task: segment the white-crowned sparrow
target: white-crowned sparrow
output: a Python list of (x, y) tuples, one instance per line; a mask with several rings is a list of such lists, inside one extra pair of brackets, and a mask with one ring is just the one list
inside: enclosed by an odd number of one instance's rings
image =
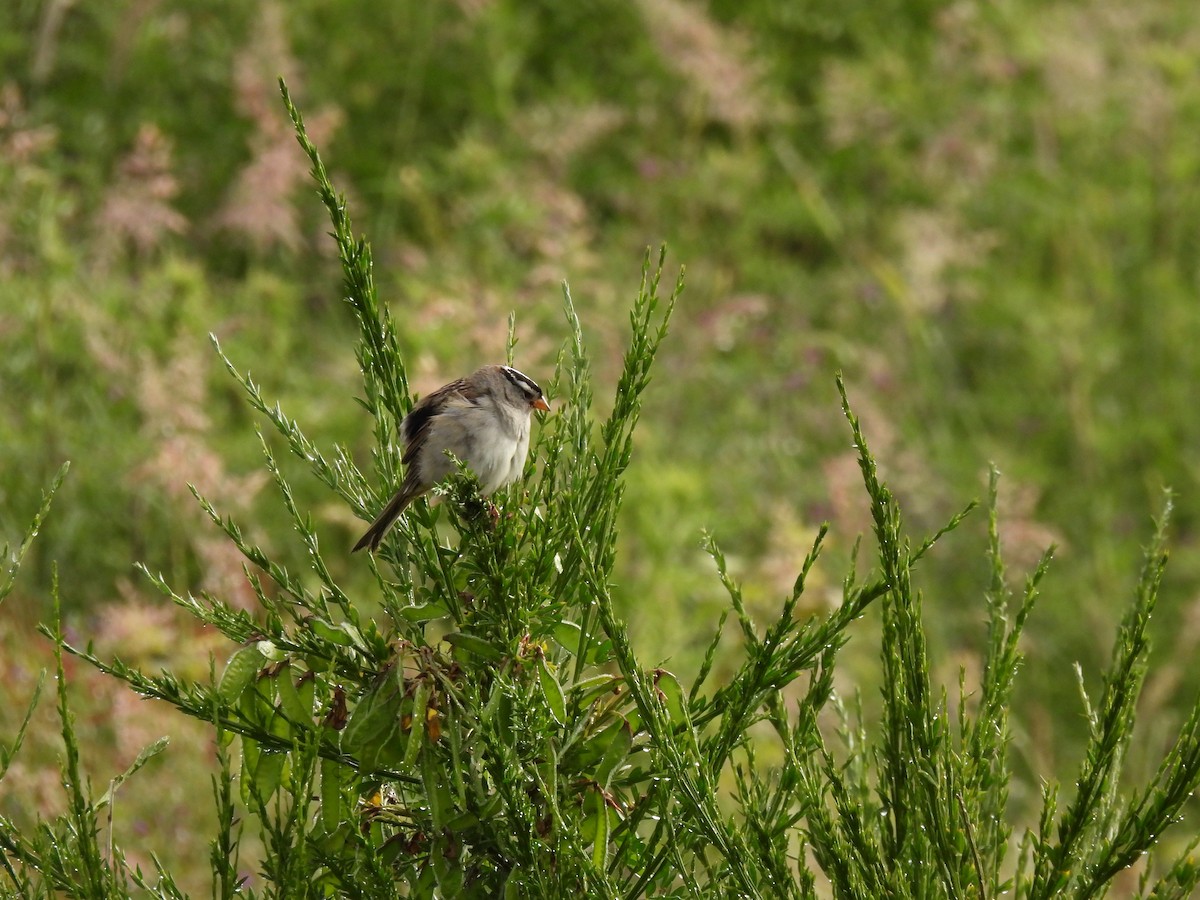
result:
[(540, 387), (524, 374), (509, 366), (489, 365), (462, 379), (451, 382), (421, 399), (400, 423), (400, 435), (404, 445), (402, 460), (406, 468), (403, 484), (353, 549), (377, 549), (389, 528), (409, 504), (451, 474), (455, 467), (446, 450), (465, 463), (477, 477), (485, 495), (520, 477), (528, 450), (532, 410), (550, 410)]

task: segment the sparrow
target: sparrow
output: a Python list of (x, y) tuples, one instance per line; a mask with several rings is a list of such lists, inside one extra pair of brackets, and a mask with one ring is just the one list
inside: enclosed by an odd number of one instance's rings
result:
[(376, 552), (385, 534), (409, 505), (456, 470), (446, 450), (465, 463), (477, 477), (485, 496), (520, 477), (528, 451), (531, 413), (535, 410), (550, 411), (539, 384), (510, 366), (488, 365), (461, 379), (446, 384), (421, 399), (403, 419), (399, 429), (404, 448), (402, 459), (406, 475), (400, 487), (352, 550), (368, 549)]

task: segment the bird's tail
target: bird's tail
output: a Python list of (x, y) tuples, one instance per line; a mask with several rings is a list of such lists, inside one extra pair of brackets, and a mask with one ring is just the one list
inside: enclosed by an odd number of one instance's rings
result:
[(414, 498), (415, 494), (403, 489), (396, 493), (353, 548), (352, 552), (356, 552), (366, 547), (373, 553), (377, 550), (387, 532)]

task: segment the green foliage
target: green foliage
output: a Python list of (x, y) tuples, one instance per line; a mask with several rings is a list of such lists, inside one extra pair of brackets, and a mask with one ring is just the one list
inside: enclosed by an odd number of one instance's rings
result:
[[(248, 540), (241, 526), (196, 492), (200, 505), (244, 559), (259, 608), (253, 616), (214, 595), (175, 591), (164, 577), (146, 573), (174, 603), (239, 647), (206, 684), (167, 672), (151, 675), (68, 642), (57, 614), (45, 633), (54, 644), (66, 812), (27, 831), (0, 819), (0, 852), (11, 889), (24, 896), (127, 897), (136, 888), (164, 898), (184, 895), (163, 866), (152, 877), (127, 864), (109, 822), (106, 846), (100, 820), (122, 784), (166, 745), (155, 741), (95, 800), (83, 769), (66, 689), (66, 653), (214, 727), (219, 770), (213, 782), (218, 828), (210, 846), (214, 896), (585, 896), (894, 897), (1098, 897), (1175, 823), (1200, 780), (1200, 703), (1192, 711), (1150, 782), (1132, 791), (1121, 782), (1147, 668), (1148, 628), (1162, 581), (1169, 502), (1155, 532), (1132, 604), (1117, 636), (1098, 705), (1085, 700), (1090, 735), (1074, 794), (1060, 813), (1058, 786), (1048, 783), (1037, 829), (1026, 829), (1015, 860), (1007, 816), (1011, 700), (1022, 656), (1018, 646), (1050, 562), (1046, 552), (1014, 601), (1001, 557), (995, 471), (990, 486), (986, 640), (979, 686), (959, 685), (954, 708), (934, 679), (916, 570), (971, 508), (915, 543), (837, 378), (870, 509), (876, 561), (862, 583), (852, 567), (834, 612), (806, 617), (798, 613), (827, 535), (820, 529), (793, 585), (765, 626), (757, 624), (716, 540), (706, 540), (736, 622), (742, 662), (720, 686), (708, 682), (727, 616), (722, 616), (692, 686), (637, 656), (613, 597), (617, 527), (636, 426), (683, 279), (662, 291), (663, 258), (646, 257), (611, 411), (596, 417), (589, 357), (570, 293), (563, 292), (569, 335), (547, 388), (558, 412), (542, 420), (525, 479), (491, 507), (465, 468), (438, 489), (442, 504), (417, 503), (367, 565), (374, 581), (368, 596), (354, 596), (333, 576), (314, 529), (265, 439), (266, 466), (307, 558), (308, 572), (293, 572)], [(366, 241), (354, 237), (346, 210), (285, 91), (288, 108), (331, 218), (360, 335), (357, 350), (379, 443), (369, 479), (341, 445), (324, 452), (230, 360), (225, 361), (251, 403), (322, 487), (367, 520), (399, 475), (391, 431), (412, 403), (394, 324), (377, 299)], [(833, 678), (850, 630), (872, 606), (879, 608), (882, 713), (877, 722), (844, 707)], [(1189, 848), (1160, 872), (1147, 869), (1141, 896), (1186, 897), (1200, 882)], [(265, 849), (254, 884), (243, 883), (239, 859), (244, 828), (259, 831)], [(24, 726), (4, 756), (6, 765), (22, 741)]]
[[(1048, 687), (1033, 704), (1083, 743), (1082, 720), (1056, 714), (1074, 701), (1074, 686), (1041, 668), (1062, 656), (1097, 668), (1119, 610), (1084, 605), (1135, 565), (1138, 530), (1128, 511), (1152, 507), (1163, 482), (1176, 486), (1179, 540), (1193, 542), (1200, 434), (1187, 409), (1197, 380), (1194, 250), (1200, 97), (1188, 53), (1200, 28), (1199, 7), (1174, 2), (1045, 4), (768, 2), (508, 3), (248, 3), (7, 3), (0, 20), (0, 434), (7, 453), (0, 491), (23, 509), (66, 457), (77, 465), (58, 518), (27, 564), (45, 599), (51, 558), (60, 561), (67, 615), (88, 615), (120, 593), (130, 557), (198, 590), (210, 572), (202, 516), (149, 473), (225, 459), (207, 494), (254, 467), (235, 390), (193, 340), (196, 329), (216, 331), (230, 356), (250, 361), (313, 439), (347, 438), (358, 460), (370, 451), (358, 409), (328, 400), (354, 391), (357, 374), (340, 351), (354, 322), (334, 291), (335, 272), (273, 84), (282, 71), (305, 100), (375, 246), (377, 286), (418, 384), (501, 353), (503, 316), (521, 310), (527, 361), (548, 369), (561, 334), (554, 285), (569, 273), (600, 378), (619, 371), (618, 298), (631, 251), (663, 235), (690, 267), (690, 290), (640, 437), (647, 502), (626, 505), (617, 598), (639, 635), (637, 597), (654, 591), (681, 671), (699, 665), (677, 627), (698, 602), (717, 614), (685, 543), (714, 520), (753, 606), (787, 579), (782, 574), (824, 517), (851, 534), (862, 526), (830, 503), (848, 462), (825, 369), (845, 371), (914, 522), (930, 530), (979, 486), (979, 459), (992, 459), (1008, 475), (1013, 551), (1028, 564), (1051, 539), (1077, 599), (1042, 611), (1050, 626), (1029, 660)], [(1191, 554), (1180, 554), (1159, 628), (1191, 646), (1186, 605), (1200, 579)], [(296, 484), (324, 539), (341, 539), (353, 518)], [(137, 389), (166, 375), (172, 384), (205, 385), (172, 416)], [(965, 647), (975, 622), (957, 606), (930, 624), (933, 644)], [(952, 554), (929, 562), (962, 595), (974, 585)], [(744, 502), (769, 485), (790, 485), (775, 509)], [(252, 509), (272, 534), (284, 522), (265, 501)], [(301, 547), (268, 548), (293, 568), (304, 564)], [(206, 430), (186, 424), (197, 409), (211, 417)], [(348, 565), (335, 574), (363, 589)]]

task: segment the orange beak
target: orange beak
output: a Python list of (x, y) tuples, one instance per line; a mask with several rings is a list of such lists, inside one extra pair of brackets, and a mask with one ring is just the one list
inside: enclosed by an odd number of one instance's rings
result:
[(535, 409), (543, 411), (550, 411), (550, 408), (548, 404), (544, 399), (539, 397), (533, 401), (531, 405)]

